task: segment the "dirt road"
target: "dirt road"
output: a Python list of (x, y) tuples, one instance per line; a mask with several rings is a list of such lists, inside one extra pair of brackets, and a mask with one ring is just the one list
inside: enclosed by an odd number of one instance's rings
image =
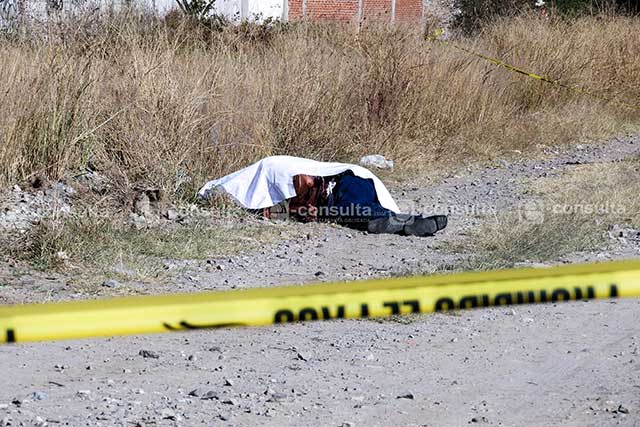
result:
[[(640, 425), (640, 300), (620, 300), (517, 307), (384, 320), (339, 321), (260, 328), (207, 331), (193, 333), (9, 346), (1, 347), (0, 425), (76, 426), (309, 425), (359, 426), (364, 425)], [(473, 228), (497, 213), (517, 206), (530, 197), (519, 184), (522, 180), (559, 174), (577, 164), (617, 161), (640, 154), (640, 138), (635, 137), (548, 153), (543, 159), (499, 162), (496, 166), (464, 169), (428, 186), (418, 180), (391, 188), (401, 205), (451, 213), (449, 229), (434, 238), (369, 235), (329, 225), (265, 224), (288, 229), (306, 238), (278, 243), (254, 252), (212, 261), (213, 269), (200, 262), (187, 263), (180, 277), (153, 288), (141, 283), (126, 283), (118, 289), (91, 289), (91, 296), (123, 293), (184, 291), (356, 279), (414, 272), (430, 272), (455, 268), (471, 254), (453, 250)], [(83, 290), (67, 286), (63, 274), (24, 274), (4, 265), (0, 270), (0, 298), (10, 302), (84, 298)], [(568, 255), (564, 261), (628, 258), (640, 256), (640, 239), (612, 240), (604, 250)]]

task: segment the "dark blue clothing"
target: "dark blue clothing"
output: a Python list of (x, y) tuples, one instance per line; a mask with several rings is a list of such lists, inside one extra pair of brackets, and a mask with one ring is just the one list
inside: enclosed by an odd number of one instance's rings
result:
[(329, 200), (329, 218), (342, 224), (365, 229), (369, 221), (376, 218), (392, 216), (393, 212), (381, 206), (378, 200), (373, 180), (355, 176), (351, 174), (340, 176)]

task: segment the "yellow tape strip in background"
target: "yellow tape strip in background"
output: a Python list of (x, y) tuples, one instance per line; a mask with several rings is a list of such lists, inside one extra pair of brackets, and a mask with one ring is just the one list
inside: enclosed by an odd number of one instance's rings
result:
[(446, 31), (439, 29), (431, 35), (425, 35), (425, 40), (441, 43), (463, 52), (484, 60), (494, 65), (508, 70), (543, 82), (561, 87), (567, 90), (594, 98), (604, 102), (615, 104), (619, 106), (636, 110), (640, 110), (640, 104), (635, 104), (614, 98), (610, 98), (595, 94), (590, 90), (576, 86), (564, 83), (556, 79), (534, 73), (512, 65), (501, 60), (469, 49), (447, 40), (441, 39)]
[(181, 330), (238, 326), (262, 325), (298, 321), (377, 317), (398, 314), (421, 313), (503, 305), (554, 302), (600, 298), (640, 297), (640, 261), (620, 262), (535, 269), (509, 270), (382, 279), (356, 282), (187, 294), (130, 297), (88, 301), (12, 306), (0, 306), (0, 343), (38, 341), (162, 332)]

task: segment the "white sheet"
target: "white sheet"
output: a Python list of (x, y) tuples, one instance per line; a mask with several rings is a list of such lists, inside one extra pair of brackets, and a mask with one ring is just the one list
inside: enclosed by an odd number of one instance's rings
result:
[(245, 168), (224, 177), (206, 183), (198, 192), (198, 196), (206, 197), (217, 189), (221, 188), (231, 196), (242, 206), (249, 209), (259, 209), (271, 207), (285, 200), (296, 196), (293, 180), (294, 175), (303, 174), (317, 176), (333, 176), (348, 170), (352, 171), (356, 176), (373, 180), (378, 199), (382, 206), (394, 212), (399, 213), (399, 209), (386, 187), (373, 173), (363, 167), (351, 164), (330, 162), (321, 162), (308, 159), (289, 156), (271, 156), (263, 159)]

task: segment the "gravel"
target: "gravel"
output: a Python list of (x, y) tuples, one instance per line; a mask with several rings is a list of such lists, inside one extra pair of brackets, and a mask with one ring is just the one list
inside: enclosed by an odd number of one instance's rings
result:
[[(494, 425), (639, 425), (640, 390), (639, 350), (640, 302), (636, 300), (598, 301), (565, 304), (509, 307), (381, 320), (342, 320), (238, 329), (205, 330), (182, 333), (7, 346), (0, 349), (4, 388), (0, 387), (0, 425), (33, 425), (42, 421), (51, 425), (87, 426), (296, 425), (466, 425), (473, 422)], [(182, 264), (167, 260), (181, 274), (175, 279), (133, 284), (123, 280), (119, 289), (145, 293), (176, 292), (188, 281), (187, 276), (198, 277), (187, 289), (198, 290), (365, 279), (419, 271), (432, 272), (462, 261), (462, 255), (446, 249), (447, 244), (457, 242), (483, 219), (465, 211), (452, 213), (449, 228), (434, 238), (425, 239), (366, 234), (322, 224), (269, 224), (305, 238), (289, 240), (236, 256)], [(391, 186), (391, 191), (433, 211), (451, 206), (485, 206), (500, 212), (523, 201), (514, 181), (561, 173), (569, 160), (590, 163), (617, 160), (640, 153), (639, 141), (631, 139), (598, 144), (536, 160), (503, 162), (497, 167), (464, 169), (434, 182), (413, 181)], [(0, 263), (0, 301), (24, 302), (92, 298), (107, 289), (85, 289), (62, 274), (19, 270), (20, 266)], [(613, 259), (639, 255), (638, 244), (631, 231), (623, 227), (612, 230), (612, 235), (626, 239), (601, 252)], [(9, 191), (9, 212), (18, 206), (23, 188)], [(582, 254), (580, 260), (599, 260), (596, 252)], [(35, 192), (29, 199), (55, 197)], [(58, 200), (71, 202), (72, 196), (62, 194)]]

